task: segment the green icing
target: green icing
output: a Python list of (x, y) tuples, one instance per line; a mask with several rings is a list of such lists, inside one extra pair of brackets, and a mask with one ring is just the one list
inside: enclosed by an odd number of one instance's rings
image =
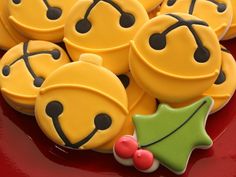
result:
[(137, 137), (139, 144), (139, 146), (148, 150), (152, 152), (157, 159), (165, 166), (171, 170), (177, 173), (182, 173), (185, 171), (188, 161), (190, 155), (193, 149), (199, 147), (206, 148), (212, 146), (212, 141), (208, 135), (205, 130), (205, 126), (208, 115), (213, 104), (213, 100), (209, 97), (206, 97), (188, 106), (181, 108), (176, 109), (172, 108), (165, 104), (161, 104), (155, 114), (146, 116), (147, 115), (134, 115), (133, 120), (136, 130)]

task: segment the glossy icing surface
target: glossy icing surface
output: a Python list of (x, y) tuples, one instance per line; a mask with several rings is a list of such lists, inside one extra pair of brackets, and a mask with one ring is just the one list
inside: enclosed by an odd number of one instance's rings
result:
[[(133, 76), (138, 85), (148, 93), (157, 98), (161, 101), (170, 103), (175, 102), (181, 102), (196, 97), (208, 89), (215, 81), (220, 71), (221, 61), (221, 54), (219, 42), (214, 32), (206, 23), (195, 17), (187, 14), (180, 14), (172, 14), (160, 15), (152, 19), (142, 27), (131, 42), (131, 47), (129, 60), (130, 69)], [(183, 45), (179, 45), (180, 41)]]
[[(57, 177), (78, 177), (78, 175), (86, 177), (94, 176), (99, 177), (115, 177), (126, 176), (145, 177), (147, 175), (139, 172), (134, 169), (125, 167), (117, 163), (112, 155), (102, 154), (91, 151), (84, 152), (67, 150), (58, 147), (44, 136), (33, 119), (28, 119), (27, 116), (21, 115), (8, 106), (1, 96), (0, 99), (0, 157), (0, 166), (1, 174), (5, 177), (27, 177), (29, 176), (40, 177), (44, 176), (49, 177), (57, 175)], [(214, 142), (214, 145), (212, 149), (203, 151), (201, 150), (194, 151), (189, 163), (187, 170), (183, 177), (197, 177), (202, 176), (213, 177), (232, 176), (236, 175), (235, 165), (236, 165), (235, 159), (236, 153), (235, 149), (236, 145), (235, 139), (236, 129), (236, 112), (235, 108), (236, 102), (236, 96), (235, 94), (227, 106), (219, 112), (210, 116), (207, 125), (207, 130)], [(162, 167), (160, 167), (158, 172), (148, 175), (150, 177), (177, 177), (173, 173)], [(236, 40), (232, 40), (226, 43), (226, 47), (236, 56)]]
[(232, 20), (233, 14), (233, 12), (230, 0), (178, 0), (165, 0), (162, 5), (160, 10), (160, 14), (171, 13), (178, 12), (191, 14), (205, 21), (213, 28), (217, 35), (219, 39), (222, 39), (227, 31), (229, 27)]
[(5, 8), (8, 8), (9, 12), (9, 18), (11, 23), (15, 28), (17, 30), (25, 36), (26, 36), (30, 39), (45, 40), (54, 42), (58, 42), (62, 41), (63, 37), (64, 29), (64, 25), (68, 14), (73, 5), (78, 1), (74, 0), (61, 1), (53, 0), (10, 0)]

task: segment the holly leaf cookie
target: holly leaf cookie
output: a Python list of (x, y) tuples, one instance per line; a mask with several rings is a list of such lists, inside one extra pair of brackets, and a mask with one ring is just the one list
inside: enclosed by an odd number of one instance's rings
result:
[(212, 143), (211, 139), (208, 135), (205, 129), (206, 120), (209, 113), (213, 105), (213, 101), (211, 97), (206, 97), (186, 107), (176, 109), (172, 108), (165, 104), (161, 104), (155, 114), (146, 116), (147, 115), (137, 115), (133, 117), (133, 121), (136, 129), (136, 134), (138, 143), (140, 148), (148, 150), (153, 153), (154, 157), (160, 161), (160, 163), (176, 173), (181, 174), (185, 171), (191, 152), (196, 148), (203, 148), (205, 149), (211, 147)]

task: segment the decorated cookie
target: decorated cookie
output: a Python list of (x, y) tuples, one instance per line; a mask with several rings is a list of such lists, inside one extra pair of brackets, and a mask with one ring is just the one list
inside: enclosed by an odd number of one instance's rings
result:
[(132, 116), (136, 114), (143, 114), (141, 115), (151, 114), (155, 112), (156, 110), (156, 102), (155, 98), (150, 96), (143, 91), (143, 90), (139, 88), (133, 79), (130, 73), (126, 73), (128, 74), (122, 74), (118, 76), (126, 90), (126, 91), (128, 98), (128, 109), (129, 113), (124, 125), (123, 125), (122, 129), (113, 140), (112, 140), (96, 149), (97, 151), (104, 152), (112, 152), (113, 146), (116, 140), (120, 138), (121, 136), (126, 135), (133, 135), (134, 131), (134, 127), (132, 121)]
[(29, 115), (33, 115), (34, 111), (35, 100), (41, 86), (44, 81), (51, 72), (70, 61), (68, 57), (64, 51), (58, 46), (54, 44), (49, 42), (39, 41), (31, 41), (22, 43), (10, 49), (3, 57), (0, 62), (0, 67), (1, 73), (0, 77), (1, 89), (2, 94), (5, 99), (9, 104), (11, 106), (18, 111)]
[(233, 11), (233, 17), (232, 22), (228, 30), (223, 39), (224, 40), (232, 39), (232, 38), (236, 37), (236, 1), (234, 0), (230, 0), (232, 5)]
[(176, 107), (181, 107), (189, 104), (197, 100), (206, 96), (211, 96), (214, 100), (214, 105), (210, 113), (214, 113), (220, 110), (229, 102), (235, 91), (236, 87), (236, 77), (235, 79), (236, 73), (236, 64), (234, 59), (230, 52), (225, 48), (222, 45), (222, 65), (220, 73), (217, 79), (210, 89), (209, 89), (205, 92), (199, 97), (189, 101), (181, 103), (176, 104), (172, 104), (171, 106)]
[(48, 0), (8, 0), (9, 17), (10, 21), (15, 28), (25, 36), (30, 39), (45, 40), (54, 42), (58, 42), (62, 41), (64, 32), (64, 25), (67, 18), (69, 12), (72, 7), (78, 0)]
[(148, 13), (150, 19), (156, 17), (158, 12), (160, 11), (160, 6), (157, 7)]
[(14, 46), (21, 42), (26, 41), (26, 39), (19, 33), (17, 31), (10, 23), (8, 18), (9, 12), (8, 14), (7, 6), (8, 0), (0, 0), (0, 40), (0, 49), (6, 50), (13, 47)]
[(207, 22), (207, 24), (214, 29), (219, 39), (222, 39), (230, 25), (232, 20), (233, 13), (232, 6), (230, 0), (164, 0), (164, 2), (163, 2), (160, 10), (160, 14), (172, 13), (176, 13), (178, 12), (183, 13), (187, 13), (195, 16)]
[(116, 136), (121, 129), (124, 123), (128, 113), (127, 95), (123, 86), (119, 79), (113, 73), (101, 66), (102, 64), (102, 60), (99, 56), (92, 54), (81, 54), (80, 60), (64, 66), (60, 68), (48, 77), (43, 84), (36, 101), (35, 114), (38, 123), (43, 132), (53, 141), (57, 144), (63, 146), (76, 149), (94, 149), (111, 140)]
[(221, 63), (221, 54), (220, 45), (214, 32), (206, 23), (195, 17), (187, 14), (168, 14), (158, 16), (152, 19), (143, 26), (136, 35), (133, 41), (131, 41), (130, 64), (131, 73), (139, 86), (162, 102), (171, 103), (178, 103), (195, 98), (210, 88), (217, 78), (220, 71)]
[(138, 0), (145, 8), (148, 12), (152, 11), (154, 9), (159, 5), (161, 4), (163, 0)]
[(205, 130), (205, 126), (207, 118), (213, 104), (213, 100), (209, 97), (206, 97), (186, 107), (176, 109), (172, 108), (165, 104), (161, 104), (155, 114), (147, 116), (137, 115), (133, 117), (136, 133), (134, 137), (126, 136), (120, 138), (115, 144), (113, 149), (115, 158), (122, 164), (127, 166), (134, 165), (139, 170), (143, 172), (153, 172), (158, 168), (159, 164), (158, 162), (172, 171), (178, 174), (184, 173), (188, 163), (188, 161), (192, 151), (197, 148), (205, 149), (211, 147), (212, 141)]
[(116, 74), (120, 74), (128, 72), (129, 69), (128, 64), (128, 60), (130, 41), (143, 24), (148, 21), (148, 17), (147, 13), (140, 3), (135, 0), (80, 0), (73, 8), (69, 15), (68, 20), (65, 26), (65, 36), (64, 41), (68, 51), (73, 60), (78, 60), (78, 57), (83, 53), (94, 53), (102, 56), (104, 66)]

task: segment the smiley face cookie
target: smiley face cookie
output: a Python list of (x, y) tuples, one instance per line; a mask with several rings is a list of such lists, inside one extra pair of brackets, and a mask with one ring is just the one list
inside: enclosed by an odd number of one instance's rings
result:
[(116, 136), (116, 137), (105, 144), (96, 149), (97, 151), (104, 152), (112, 152), (113, 146), (115, 142), (119, 138), (124, 135), (133, 135), (134, 131), (134, 127), (132, 121), (132, 116), (136, 114), (140, 114), (145, 115), (154, 113), (156, 110), (156, 101), (154, 97), (150, 96), (141, 89), (138, 86), (135, 82), (131, 74), (127, 73), (128, 74), (122, 74), (118, 76), (126, 90), (126, 91), (128, 98), (128, 109), (129, 113), (121, 130)]
[(0, 40), (0, 49), (6, 50), (13, 47), (14, 46), (21, 42), (26, 41), (25, 37), (22, 36), (10, 23), (8, 17), (8, 10), (7, 8), (8, 0), (1, 0), (0, 3)]
[(160, 10), (160, 14), (173, 13), (187, 13), (195, 16), (203, 20), (209, 24), (209, 26), (213, 28), (217, 35), (219, 39), (222, 39), (225, 34), (231, 23), (233, 14), (232, 7), (230, 0), (165, 0), (162, 5)]
[(64, 40), (67, 49), (72, 59), (76, 61), (82, 53), (94, 53), (100, 55), (103, 59), (103, 65), (116, 74), (120, 74), (128, 72), (129, 69), (128, 64), (128, 59), (130, 43), (129, 43), (139, 29), (148, 19), (147, 13), (140, 3), (135, 0), (80, 0), (73, 8), (70, 13), (65, 26), (65, 36)]
[(141, 28), (131, 43), (130, 60), (130, 67), (132, 75), (140, 87), (162, 102), (173, 103), (182, 102), (198, 96), (210, 88), (217, 78), (220, 71), (221, 63), (221, 55), (220, 46), (217, 37), (212, 29), (203, 21), (193, 16), (186, 14), (170, 14), (166, 15), (161, 15), (152, 19)]
[(69, 0), (65, 1), (49, 0), (9, 0), (8, 6), (10, 23), (11, 22), (17, 30), (30, 39), (45, 40), (54, 42), (58, 42), (62, 41), (63, 37), (64, 29), (64, 25), (68, 14), (73, 5), (78, 1), (76, 0)]
[(94, 149), (114, 138), (121, 129), (124, 123), (128, 113), (127, 96), (124, 88), (121, 82), (113, 73), (101, 66), (102, 64), (102, 60), (99, 56), (92, 54), (84, 54), (80, 56), (80, 61), (71, 63), (60, 68), (48, 77), (43, 84), (36, 101), (35, 113), (38, 124), (45, 134), (53, 141), (59, 145), (77, 149)]
[(232, 39), (232, 38), (236, 37), (236, 2), (235, 0), (231, 0), (231, 2), (233, 10), (233, 17), (232, 22), (228, 30), (223, 39), (224, 40)]
[(151, 10), (156, 9), (154, 8), (161, 4), (163, 0), (138, 0), (145, 8), (148, 12), (153, 11)]
[(70, 61), (65, 51), (58, 46), (54, 44), (49, 42), (39, 41), (30, 41), (28, 42), (22, 43), (10, 49), (3, 57), (0, 62), (0, 67), (1, 73), (0, 78), (1, 88), (1, 92), (5, 100), (16, 110), (25, 114), (33, 115), (36, 97), (42, 84), (49, 74), (61, 66), (69, 62)]

